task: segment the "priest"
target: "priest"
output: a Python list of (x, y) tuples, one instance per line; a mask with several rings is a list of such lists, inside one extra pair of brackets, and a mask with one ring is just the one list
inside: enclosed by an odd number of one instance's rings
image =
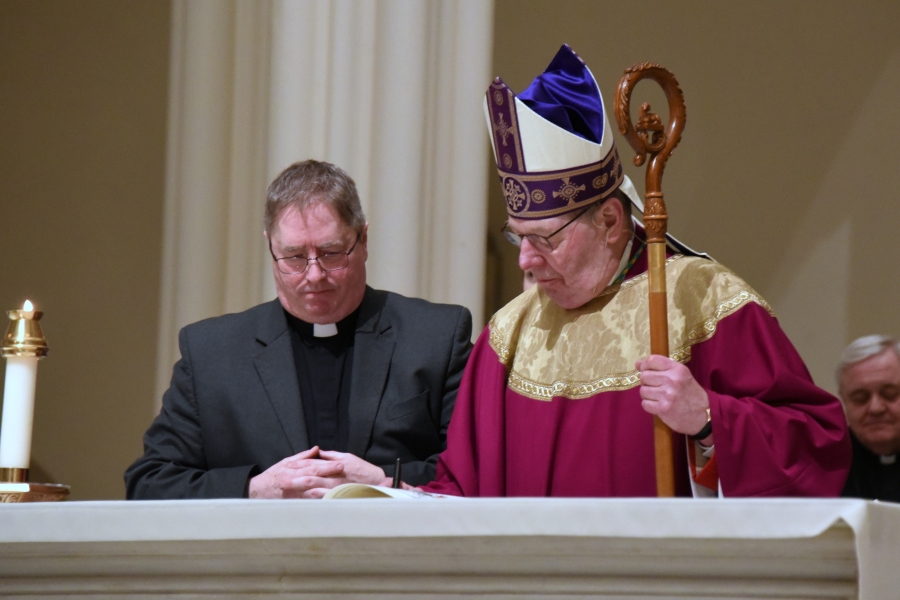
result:
[(471, 315), (465, 307), (436, 304), (369, 287), (366, 283), (368, 228), (354, 181), (343, 169), (326, 162), (307, 160), (288, 166), (269, 186), (263, 218), (277, 298), (239, 313), (219, 316), (186, 326), (179, 335), (181, 358), (173, 368), (172, 384), (163, 397), (162, 409), (144, 436), (144, 453), (125, 473), (127, 498), (140, 500), (206, 498), (318, 498), (342, 483), (391, 484), (399, 458), (405, 484), (420, 485), (432, 480), (438, 453), (445, 448), (445, 437), (461, 375), (471, 346)]
[(848, 431), (838, 399), (815, 386), (802, 360), (780, 328), (771, 307), (743, 280), (705, 255), (697, 255), (673, 239), (666, 267), (670, 356), (650, 355), (645, 232), (631, 217), (631, 204), (640, 201), (622, 168), (598, 85), (584, 62), (565, 45), (542, 74), (518, 97), (498, 77), (486, 92), (485, 110), (509, 218), (503, 232), (519, 249), (519, 266), (532, 274), (538, 284), (496, 313), (478, 340), (466, 368), (448, 434), (448, 446), (439, 459), (436, 479), (424, 490), (466, 496), (656, 496), (652, 416), (658, 415), (673, 431), (677, 495), (768, 496), (838, 496), (846, 477), (850, 458)]
[(896, 460), (900, 449), (900, 350), (900, 341), (878, 334), (858, 338), (843, 351), (837, 371), (838, 389), (850, 429), (853, 452), (853, 461), (842, 496), (900, 502), (900, 463)]

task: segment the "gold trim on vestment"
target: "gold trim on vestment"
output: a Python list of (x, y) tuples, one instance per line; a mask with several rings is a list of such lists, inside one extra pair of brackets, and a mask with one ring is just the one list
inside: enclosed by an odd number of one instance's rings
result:
[(688, 337), (690, 342), (685, 348), (689, 354), (689, 348), (690, 346), (710, 339), (715, 333), (718, 322), (734, 312), (744, 305), (749, 302), (756, 303), (766, 310), (770, 315), (775, 316), (774, 312), (768, 303), (762, 298), (755, 293), (748, 291), (741, 291), (732, 298), (725, 300), (717, 306), (715, 314), (701, 324), (693, 328), (690, 332)]
[(489, 341), (491, 346), (499, 358), (502, 364), (507, 365), (510, 357), (510, 351), (508, 346), (504, 343), (499, 334), (495, 329), (491, 328)]
[(565, 397), (571, 399), (583, 399), (605, 391), (619, 391), (632, 388), (640, 382), (640, 377), (637, 370), (623, 375), (604, 378), (588, 382), (576, 382), (558, 381), (550, 385), (544, 385), (524, 379), (515, 372), (510, 372), (508, 380), (509, 387), (520, 394), (534, 399), (549, 401), (556, 397)]
[[(519, 296), (491, 318), (489, 341), (501, 362), (508, 368), (508, 386), (522, 396), (548, 402), (555, 397), (582, 399), (607, 391), (622, 391), (639, 385), (641, 379), (633, 363), (649, 354), (649, 325), (647, 321), (647, 273), (609, 288), (579, 310), (561, 309), (537, 288)], [(668, 293), (671, 358), (683, 363), (690, 361), (692, 345), (708, 340), (715, 334), (719, 322), (749, 303), (756, 303), (774, 316), (772, 309), (755, 291), (726, 268), (711, 260), (677, 255), (667, 260)]]

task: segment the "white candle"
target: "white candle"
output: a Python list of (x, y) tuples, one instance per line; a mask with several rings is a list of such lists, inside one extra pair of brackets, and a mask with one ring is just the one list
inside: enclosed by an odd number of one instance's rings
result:
[(23, 357), (8, 357), (3, 399), (2, 424), (0, 431), (0, 468), (29, 469), (34, 407), (34, 398), (38, 357), (21, 356)]
[[(3, 422), (0, 428), (0, 468), (13, 469), (27, 469), (31, 460), (31, 433), (34, 420), (34, 389), (37, 378), (37, 362), (40, 356), (6, 356), (6, 381), (3, 388)], [(34, 305), (27, 299), (15, 323), (16, 339), (27, 339), (30, 332), (25, 322), (35, 318)], [(6, 354), (6, 340), (4, 340), (4, 354)], [(47, 354), (45, 345), (43, 354)]]

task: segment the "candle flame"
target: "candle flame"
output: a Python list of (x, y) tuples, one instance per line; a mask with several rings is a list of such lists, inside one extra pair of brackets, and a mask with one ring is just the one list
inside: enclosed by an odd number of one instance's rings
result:
[(30, 300), (25, 299), (23, 306), (23, 311), (30, 312), (32, 312), (34, 309), (33, 305)]

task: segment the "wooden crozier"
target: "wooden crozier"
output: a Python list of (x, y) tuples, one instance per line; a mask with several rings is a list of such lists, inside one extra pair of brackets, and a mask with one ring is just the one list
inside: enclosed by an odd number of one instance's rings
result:
[[(651, 353), (669, 357), (665, 269), (666, 249), (667, 213), (661, 186), (661, 180), (666, 163), (680, 140), (686, 120), (685, 106), (682, 92), (673, 74), (658, 64), (644, 63), (628, 68), (620, 81), (615, 99), (614, 110), (620, 133), (625, 137), (636, 153), (633, 161), (636, 166), (643, 166), (648, 154), (650, 158), (646, 171), (646, 188), (644, 223), (647, 235)], [(672, 430), (660, 419), (654, 416), (654, 438), (658, 497), (673, 497), (675, 493)], [(646, 78), (654, 80), (663, 88), (669, 105), (669, 121), (664, 127), (659, 116), (651, 111), (648, 103), (642, 104), (637, 125), (632, 125), (630, 110), (631, 95), (637, 83)]]

